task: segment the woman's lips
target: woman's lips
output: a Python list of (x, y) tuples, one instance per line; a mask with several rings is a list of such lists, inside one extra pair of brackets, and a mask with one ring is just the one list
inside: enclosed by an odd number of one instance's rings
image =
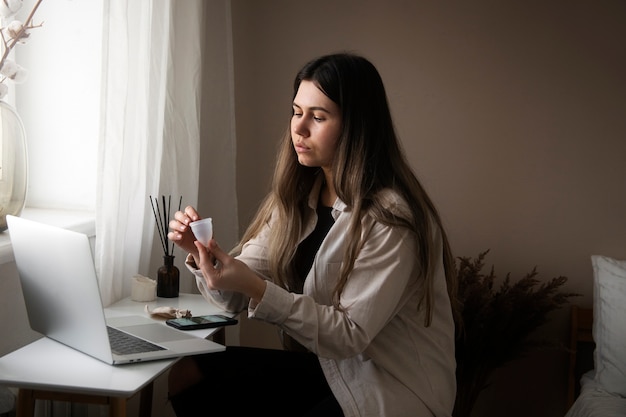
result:
[(307, 152), (311, 149), (301, 144), (295, 144), (294, 147), (296, 151), (296, 152), (301, 153)]

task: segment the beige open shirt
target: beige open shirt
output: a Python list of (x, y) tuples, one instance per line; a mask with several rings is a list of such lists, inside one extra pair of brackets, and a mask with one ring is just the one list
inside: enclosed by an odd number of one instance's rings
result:
[[(438, 262), (434, 287), (434, 312), (431, 326), (425, 328), (423, 312), (416, 311), (422, 283), (417, 277), (416, 243), (405, 228), (384, 226), (368, 216), (363, 220), (366, 241), (359, 255), (341, 296), (341, 304), (347, 311), (341, 312), (334, 308), (331, 301), (333, 288), (338, 277), (346, 243), (346, 232), (352, 212), (338, 199), (332, 208), (335, 223), (322, 243), (304, 285), (303, 294), (292, 293), (272, 283), (269, 274), (266, 257), (267, 234), (272, 222), (255, 238), (245, 244), (238, 258), (268, 281), (264, 296), (258, 304), (252, 303), (241, 294), (209, 290), (200, 271), (194, 268), (192, 261), (187, 264), (196, 277), (198, 288), (205, 298), (212, 300), (228, 311), (239, 312), (248, 308), (248, 317), (274, 324), (317, 355), (330, 386), (346, 416), (396, 417), (407, 416), (451, 416), (456, 390), (454, 344), (454, 327), (441, 258)], [(317, 220), (315, 212), (320, 185), (318, 181), (309, 198), (310, 216), (303, 230), (302, 240), (311, 233)], [(401, 213), (406, 210), (406, 205), (395, 193), (387, 192), (386, 197), (390, 207)]]

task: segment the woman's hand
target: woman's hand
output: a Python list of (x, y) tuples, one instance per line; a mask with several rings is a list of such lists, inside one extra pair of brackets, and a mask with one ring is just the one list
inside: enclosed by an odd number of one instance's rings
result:
[(260, 301), (264, 293), (266, 285), (265, 280), (260, 277), (244, 263), (225, 253), (218, 245), (214, 239), (210, 239), (208, 248), (203, 247), (202, 243), (196, 241), (195, 245), (199, 254), (199, 263), (196, 264), (203, 274), (207, 285), (210, 289), (216, 290), (233, 291), (242, 293), (252, 299)]
[(177, 211), (174, 216), (174, 218), (169, 223), (170, 232), (168, 233), (167, 237), (178, 246), (185, 251), (193, 255), (197, 265), (199, 261), (198, 252), (194, 242), (196, 239), (189, 225), (191, 222), (199, 220), (200, 217), (194, 208), (188, 205), (183, 211)]

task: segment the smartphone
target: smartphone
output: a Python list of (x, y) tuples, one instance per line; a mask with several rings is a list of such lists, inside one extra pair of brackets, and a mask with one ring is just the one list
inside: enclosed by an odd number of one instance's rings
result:
[(195, 330), (200, 329), (221, 327), (230, 325), (234, 325), (238, 323), (238, 319), (216, 314), (214, 315), (210, 315), (196, 316), (188, 318), (167, 319), (166, 324), (180, 330)]

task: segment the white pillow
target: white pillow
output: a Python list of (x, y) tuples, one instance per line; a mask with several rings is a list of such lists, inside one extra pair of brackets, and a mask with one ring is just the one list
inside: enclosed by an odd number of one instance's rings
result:
[(599, 384), (608, 392), (626, 397), (626, 261), (613, 259), (605, 256), (595, 255), (591, 256), (594, 273), (593, 322), (593, 335), (596, 346), (594, 354), (595, 368), (595, 381)]

